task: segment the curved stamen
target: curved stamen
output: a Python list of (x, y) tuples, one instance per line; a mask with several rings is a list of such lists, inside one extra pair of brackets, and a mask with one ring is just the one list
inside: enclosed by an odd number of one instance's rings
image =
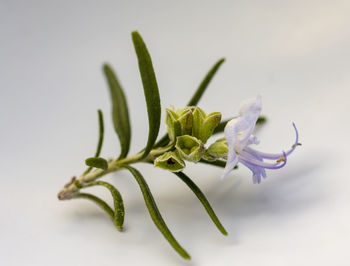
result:
[(239, 156), (239, 160), (242, 162), (245, 162), (255, 166), (264, 168), (269, 169), (279, 169), (283, 167), (287, 162), (287, 156), (285, 152), (283, 154), (283, 160), (279, 160), (284, 162), (281, 164), (280, 165), (278, 161), (276, 164), (274, 164), (264, 163), (264, 162), (249, 158), (249, 159), (242, 156)]
[[(264, 153), (264, 152), (257, 151), (249, 147), (245, 147), (245, 149), (247, 152), (251, 152), (255, 153), (261, 157), (265, 159), (277, 160), (278, 159), (284, 156), (283, 153), (277, 154)], [(299, 140), (299, 136), (298, 131), (294, 123), (294, 122), (292, 123), (295, 130), (296, 135), (296, 139), (294, 144), (293, 144), (291, 149), (286, 152), (285, 151), (286, 156), (288, 156), (295, 150), (296, 146), (300, 145)]]

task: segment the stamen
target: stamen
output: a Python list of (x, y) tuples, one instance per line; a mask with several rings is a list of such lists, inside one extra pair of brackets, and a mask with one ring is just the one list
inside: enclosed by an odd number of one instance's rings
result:
[(279, 164), (279, 162), (274, 163), (276, 164), (265, 163), (265, 162), (249, 158), (250, 157), (246, 158), (242, 156), (238, 156), (240, 162), (245, 162), (254, 166), (269, 169), (279, 169), (283, 167), (287, 162), (287, 156), (285, 152), (283, 152), (283, 159), (281, 164)]
[(285, 158), (283, 157), (279, 157), (281, 158), (278, 158), (276, 162), (278, 163), (281, 162), (285, 162)]
[[(273, 160), (276, 159), (276, 160), (285, 155), (281, 154), (271, 154), (258, 151), (255, 150), (249, 147), (245, 147), (245, 150), (249, 152), (253, 152), (261, 157), (265, 159)], [(293, 144), (291, 149), (285, 153), (286, 155), (287, 156), (291, 154), (294, 150), (296, 147), (301, 145), (302, 144), (298, 142), (299, 136), (297, 129), (294, 123), (293, 122), (293, 126), (295, 130), (296, 136), (295, 143)]]
[(302, 146), (302, 144), (298, 142), (299, 143), (293, 144), (291, 148), (295, 148), (297, 146)]

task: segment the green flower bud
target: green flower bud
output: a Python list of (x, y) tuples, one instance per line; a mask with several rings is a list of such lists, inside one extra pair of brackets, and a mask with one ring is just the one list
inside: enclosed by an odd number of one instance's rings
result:
[(177, 172), (183, 170), (185, 167), (186, 166), (184, 161), (182, 160), (177, 151), (173, 151), (169, 152), (166, 152), (155, 159), (154, 164), (154, 166), (168, 170), (172, 172)]
[(192, 132), (192, 124), (193, 120), (192, 109), (188, 107), (188, 108), (181, 109), (178, 111), (178, 115), (179, 115), (177, 120), (180, 122), (181, 126), (181, 135), (190, 135)]
[(194, 162), (198, 162), (201, 158), (205, 150), (202, 142), (196, 138), (188, 135), (184, 135), (184, 136), (177, 137), (177, 139), (175, 147), (181, 157), (189, 161)]
[(181, 124), (178, 120), (178, 116), (177, 113), (172, 110), (167, 108), (166, 111), (166, 123), (168, 127), (167, 129), (168, 131), (169, 139), (171, 140), (175, 140), (176, 136), (182, 135), (181, 134)]
[(227, 142), (224, 137), (223, 139), (216, 140), (216, 142), (209, 146), (208, 150), (207, 148), (207, 153), (213, 157), (218, 158), (224, 158), (227, 156), (228, 150), (228, 146)]
[(193, 111), (193, 119), (192, 136), (193, 136), (199, 139), (200, 135), (201, 128), (204, 120), (206, 116), (206, 115), (202, 109), (198, 107), (195, 107)]
[(200, 138), (205, 144), (207, 140), (208, 140), (213, 133), (215, 129), (219, 124), (221, 120), (221, 113), (219, 112), (215, 112), (211, 113), (204, 119), (200, 133)]
[(221, 113), (217, 112), (212, 113), (207, 116), (204, 111), (200, 108), (196, 106), (191, 106), (175, 111), (170, 109), (166, 109), (166, 122), (168, 126), (168, 133), (170, 140), (175, 140), (177, 136), (187, 135), (195, 137), (205, 143), (213, 133), (216, 128), (220, 122), (221, 118)]
[(215, 129), (219, 124), (221, 120), (221, 113), (217, 112), (214, 112), (206, 116), (202, 109), (198, 108), (197, 106), (193, 112), (193, 120), (192, 135), (199, 139), (204, 143), (206, 143), (206, 142), (213, 133)]

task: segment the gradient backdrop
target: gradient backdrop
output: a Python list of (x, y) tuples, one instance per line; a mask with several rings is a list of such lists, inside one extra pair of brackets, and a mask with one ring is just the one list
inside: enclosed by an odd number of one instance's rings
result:
[[(262, 1), (256, 0), (238, 1), (37, 1), (0, 0), (0, 166), (0, 265), (7, 265), (243, 265), (349, 265), (350, 205), (350, 181), (348, 167), (350, 96), (350, 2), (345, 0), (321, 1)], [(179, 241), (194, 258), (191, 262), (184, 261), (177, 255), (159, 233), (149, 217), (137, 184), (127, 171), (108, 176), (106, 180), (116, 185), (124, 196), (126, 210), (125, 233), (119, 233), (104, 213), (91, 203), (83, 200), (59, 202), (56, 197), (58, 190), (73, 176), (84, 171), (84, 159), (94, 154), (97, 138), (97, 109), (101, 108), (105, 113), (106, 135), (102, 156), (107, 157), (117, 156), (119, 144), (111, 123), (109, 94), (101, 70), (102, 62), (110, 62), (117, 72), (127, 95), (133, 129), (131, 153), (137, 152), (147, 141), (148, 123), (142, 88), (130, 35), (135, 28), (141, 33), (151, 53), (159, 84), (163, 108), (173, 105), (183, 107), (209, 68), (221, 57), (228, 58), (199, 105), (208, 112), (221, 111), (225, 119), (235, 115), (240, 101), (261, 94), (263, 98), (263, 114), (267, 115), (268, 123), (256, 133), (261, 140), (260, 151), (277, 152), (289, 148), (295, 138), (291, 122), (296, 122), (303, 146), (297, 149), (284, 169), (268, 172), (268, 178), (259, 185), (253, 185), (250, 171), (242, 167), (224, 181), (220, 180), (221, 169), (191, 164), (187, 171), (203, 190), (229, 233), (228, 237), (221, 236), (197, 200), (185, 185), (173, 175), (148, 165), (140, 165), (166, 221)], [(102, 189), (89, 189), (110, 201), (109, 194)]]

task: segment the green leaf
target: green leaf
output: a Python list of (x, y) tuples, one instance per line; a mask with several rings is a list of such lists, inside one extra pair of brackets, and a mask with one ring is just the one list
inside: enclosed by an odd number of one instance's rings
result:
[[(96, 150), (95, 155), (94, 157), (98, 157), (100, 154), (103, 142), (104, 134), (104, 127), (103, 114), (101, 110), (99, 108), (98, 110), (99, 128), (99, 138)], [(90, 172), (92, 168), (91, 166), (83, 173), (84, 175)]]
[(110, 208), (108, 204), (101, 199), (91, 194), (87, 193), (79, 193), (73, 196), (75, 197), (72, 198), (84, 198), (88, 199), (92, 201), (102, 208), (103, 210), (107, 212), (107, 214), (112, 218), (110, 219), (114, 220), (114, 211)]
[(90, 157), (92, 158), (87, 158), (85, 161), (86, 165), (90, 166), (91, 167), (99, 168), (105, 170), (109, 169), (108, 168), (108, 162), (104, 159), (100, 157)]
[(125, 213), (123, 201), (122, 197), (120, 193), (115, 187), (108, 183), (103, 181), (95, 181), (90, 183), (85, 187), (100, 185), (98, 186), (103, 186), (107, 188), (110, 191), (113, 198), (114, 206), (114, 210), (113, 214), (112, 219), (118, 230), (122, 231), (123, 227)]
[(170, 135), (166, 134), (160, 138), (154, 146), (154, 148), (166, 146), (170, 141), (169, 136)]
[(174, 174), (178, 176), (192, 191), (197, 197), (201, 203), (214, 223), (223, 235), (228, 235), (227, 231), (225, 229), (219, 220), (205, 196), (200, 189), (187, 175), (182, 172), (174, 172)]
[(267, 118), (263, 116), (260, 116), (257, 120), (256, 125), (260, 125), (264, 124), (267, 120)]
[(127, 103), (125, 95), (119, 82), (111, 67), (105, 64), (103, 68), (106, 77), (108, 82), (112, 103), (112, 117), (115, 130), (118, 135), (120, 142), (121, 147), (121, 151), (120, 155), (118, 159), (121, 159), (126, 157), (129, 151), (130, 146), (131, 132)]
[(225, 60), (225, 58), (223, 58), (218, 61), (217, 62), (210, 70), (200, 84), (198, 88), (187, 105), (188, 106), (196, 106), (200, 99), (204, 93), (210, 82), (222, 64)]
[(104, 135), (104, 127), (103, 114), (101, 110), (99, 108), (98, 112), (99, 124), (99, 139), (95, 154), (95, 157), (99, 157), (101, 151)]
[(146, 46), (142, 38), (136, 30), (132, 34), (132, 38), (138, 60), (139, 70), (141, 75), (146, 102), (149, 122), (149, 131), (148, 140), (146, 146), (140, 159), (144, 158), (148, 155), (154, 144), (157, 138), (159, 130), (160, 125), (161, 113), (161, 109), (159, 92), (155, 74), (153, 68), (152, 61)]
[[(214, 131), (213, 135), (214, 134), (217, 134), (223, 132), (226, 125), (229, 121), (233, 119), (233, 118), (229, 119), (223, 121), (218, 125)], [(257, 120), (256, 124), (257, 126), (260, 125), (264, 124), (267, 120), (267, 118), (263, 116), (260, 116)]]
[(190, 259), (190, 255), (183, 249), (174, 237), (168, 228), (160, 213), (156, 204), (149, 188), (145, 180), (139, 171), (132, 167), (128, 165), (121, 166), (128, 169), (135, 178), (139, 185), (145, 201), (147, 207), (151, 217), (154, 223), (159, 230), (168, 241), (173, 248), (185, 259)]
[(224, 161), (219, 160), (213, 161), (208, 161), (201, 159), (203, 160), (198, 161), (201, 163), (207, 164), (223, 168), (225, 168), (226, 164), (226, 162)]

